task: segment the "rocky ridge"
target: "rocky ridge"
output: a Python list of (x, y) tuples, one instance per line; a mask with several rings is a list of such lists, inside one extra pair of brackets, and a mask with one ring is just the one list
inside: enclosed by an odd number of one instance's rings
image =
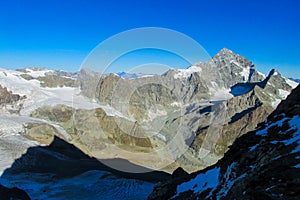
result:
[(300, 102), (300, 85), (288, 96), (288, 98), (280, 103), (277, 109), (269, 116), (267, 120), (259, 125), (255, 131), (252, 131), (242, 136), (235, 141), (221, 160), (216, 164), (198, 172), (193, 173), (189, 175), (182, 173), (183, 175), (175, 177), (170, 181), (163, 183), (157, 185), (148, 199), (246, 199), (299, 199), (300, 195), (299, 191), (300, 183), (298, 178), (300, 174), (299, 166), (300, 144), (300, 129), (299, 125), (300, 119), (300, 114), (299, 110)]

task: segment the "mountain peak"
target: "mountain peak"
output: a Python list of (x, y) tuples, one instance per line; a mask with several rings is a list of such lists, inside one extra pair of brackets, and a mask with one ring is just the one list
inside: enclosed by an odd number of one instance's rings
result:
[(227, 53), (233, 53), (233, 51), (225, 47), (221, 49), (220, 52)]
[(222, 56), (227, 55), (231, 56), (238, 55), (236, 54), (231, 50), (225, 47), (221, 49), (216, 55), (217, 57), (217, 55)]
[(223, 47), (225, 48), (222, 48), (214, 57), (213, 55), (213, 60), (221, 60), (219, 59), (223, 60), (225, 59), (229, 61), (236, 60), (240, 60), (240, 59), (249, 61), (245, 58), (246, 57), (241, 56), (238, 54), (237, 54), (231, 50), (227, 48)]

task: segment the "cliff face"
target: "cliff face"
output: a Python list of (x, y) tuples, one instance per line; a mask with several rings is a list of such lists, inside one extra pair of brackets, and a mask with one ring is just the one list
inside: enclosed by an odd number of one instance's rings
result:
[(266, 121), (260, 124), (255, 131), (249, 132), (236, 140), (221, 160), (216, 164), (204, 170), (188, 175), (179, 176), (168, 182), (162, 183), (156, 186), (149, 199), (295, 199), (299, 199), (300, 195), (300, 181), (298, 177), (300, 177), (300, 125), (300, 112), (299, 108), (300, 104), (300, 85), (288, 96), (288, 98), (280, 103), (277, 109), (268, 117)]
[(5, 112), (12, 113), (19, 113), (22, 108), (22, 105), (21, 100), (25, 99), (26, 97), (27, 96), (22, 96), (17, 94), (13, 94), (10, 90), (9, 92), (6, 87), (2, 87), (0, 84), (0, 113), (2, 112), (7, 113)]

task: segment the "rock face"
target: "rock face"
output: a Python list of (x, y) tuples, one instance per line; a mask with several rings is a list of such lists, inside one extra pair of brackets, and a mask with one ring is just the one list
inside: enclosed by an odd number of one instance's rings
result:
[(48, 87), (52, 88), (55, 87), (75, 87), (75, 80), (69, 78), (56, 75), (48, 75), (36, 78), (36, 79), (42, 82), (40, 83), (42, 87)]
[(158, 184), (148, 199), (296, 199), (300, 199), (300, 182), (298, 177), (300, 176), (300, 164), (299, 160), (300, 152), (300, 112), (299, 108), (300, 104), (300, 85), (288, 96), (288, 98), (280, 103), (277, 109), (268, 117), (266, 121), (260, 124), (255, 131), (250, 132), (242, 136), (235, 141), (221, 160), (216, 164), (201, 171), (179, 177), (164, 183)]
[(30, 200), (30, 198), (25, 191), (22, 190), (17, 188), (7, 188), (3, 186), (0, 183), (0, 196), (2, 200)]
[[(45, 119), (56, 123), (62, 126), (73, 139), (71, 139), (75, 142), (77, 142), (87, 146), (86, 148), (92, 147), (99, 150), (103, 149), (105, 145), (113, 144), (145, 148), (151, 148), (151, 142), (149, 138), (140, 137), (146, 134), (144, 130), (135, 123), (131, 121), (121, 118), (114, 119), (114, 117), (107, 115), (103, 109), (99, 108), (92, 110), (77, 110), (63, 105), (59, 105), (54, 107), (42, 107), (34, 111), (31, 116), (36, 118)], [(126, 134), (125, 130), (131, 130), (130, 133), (132, 134)], [(33, 127), (27, 128), (33, 133)], [(121, 128), (118, 124), (122, 124)], [(36, 129), (37, 131), (40, 129)]]
[(22, 104), (21, 100), (25, 99), (27, 97), (25, 96), (21, 96), (17, 94), (13, 94), (10, 90), (9, 92), (6, 87), (2, 87), (0, 84), (0, 107), (2, 111), (0, 111), (1, 112), (15, 113), (19, 113), (22, 108)]
[(44, 87), (54, 88), (59, 87), (74, 87), (76, 86), (75, 79), (78, 75), (75, 73), (71, 73), (59, 70), (48, 70), (44, 68), (27, 68), (23, 69), (17, 69), (16, 71), (24, 73), (19, 76), (23, 78), (28, 81), (32, 80), (36, 80), (39, 81), (41, 86)]
[(90, 98), (94, 99), (95, 97), (96, 91), (96, 87), (101, 77), (101, 74), (94, 72), (90, 71), (89, 69), (83, 68), (78, 73), (78, 75), (76, 81), (76, 85), (78, 85), (80, 87), (82, 94)]

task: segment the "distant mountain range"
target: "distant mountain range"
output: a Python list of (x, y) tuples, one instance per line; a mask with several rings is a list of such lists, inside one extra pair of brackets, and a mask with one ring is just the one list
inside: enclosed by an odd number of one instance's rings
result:
[(298, 83), (300, 83), (300, 79), (289, 78), (289, 79)]
[[(263, 131), (263, 121), (270, 130), (288, 131), (286, 125), (275, 128), (277, 118), (267, 118), (298, 84), (282, 76), (277, 70), (273, 69), (266, 75), (257, 71), (255, 65), (246, 58), (225, 48), (205, 63), (196, 63), (186, 69), (170, 70), (161, 75), (134, 74), (123, 72), (116, 74), (102, 74), (86, 69), (73, 73), (36, 68), (29, 68), (14, 70), (0, 69), (0, 169), (3, 173), (0, 178), (0, 184), (8, 188), (17, 187), (25, 191), (32, 199), (78, 199), (87, 198), (102, 199), (106, 196), (116, 199), (145, 199), (152, 191), (155, 184), (162, 181), (167, 181), (165, 187), (159, 184), (149, 198), (178, 198), (189, 199), (216, 196), (233, 197), (229, 190), (236, 181), (237, 186), (232, 191), (241, 199), (237, 183), (255, 185), (257, 179), (251, 179), (253, 183), (238, 181), (243, 179), (243, 165), (249, 174), (253, 163), (255, 173), (260, 175), (258, 163), (265, 164), (263, 160), (273, 158), (272, 136), (257, 136), (253, 133), (247, 134), (257, 127)], [(290, 139), (292, 132), (286, 137), (277, 133), (278, 141)], [(205, 179), (209, 176), (211, 181), (202, 182), (196, 178), (199, 173), (199, 179)], [(259, 187), (245, 193), (251, 196)], [(248, 160), (244, 160), (240, 155), (245, 155)], [(173, 173), (172, 182), (168, 173)], [(189, 182), (194, 179), (199, 183)], [(257, 143), (259, 151), (254, 147)], [(99, 161), (107, 165), (105, 168)], [(297, 106), (291, 105), (296, 111)]]
[(115, 74), (117, 74), (117, 75), (123, 78), (130, 79), (138, 78), (139, 77), (153, 76), (156, 74), (151, 74), (135, 73), (119, 72)]

